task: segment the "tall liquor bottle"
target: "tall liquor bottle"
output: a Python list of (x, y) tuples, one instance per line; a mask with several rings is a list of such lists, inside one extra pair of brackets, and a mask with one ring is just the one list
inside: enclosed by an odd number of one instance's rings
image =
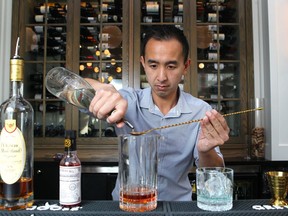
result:
[(0, 122), (1, 131), (0, 140), (0, 209), (10, 210), (23, 209), (33, 205), (34, 200), (33, 189), (33, 168), (34, 128), (34, 112), (30, 103), (24, 99), (22, 94), (23, 90), (24, 62), (18, 54), (19, 46), (19, 39), (18, 37), (15, 55), (10, 61), (10, 82), (11, 80), (10, 98), (3, 103), (0, 107), (0, 113), (1, 117)]
[(59, 174), (59, 201), (62, 206), (67, 207), (72, 207), (80, 205), (81, 201), (81, 163), (77, 155), (76, 146), (76, 130), (66, 130), (65, 135), (65, 139), (64, 143), (65, 149), (65, 154), (60, 163)]

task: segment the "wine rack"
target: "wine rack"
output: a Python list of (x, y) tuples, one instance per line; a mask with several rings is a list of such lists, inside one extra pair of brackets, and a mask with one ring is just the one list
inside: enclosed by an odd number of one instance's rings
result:
[[(81, 1), (80, 6), (81, 13), (80, 26), (80, 51), (79, 74), (83, 77), (96, 79), (104, 83), (110, 83), (122, 88), (122, 31), (122, 1), (118, 0), (111, 1), (107, 0), (103, 0), (101, 1), (93, 1), (89, 2), (85, 1)], [(79, 113), (79, 136), (84, 137), (114, 137), (115, 135), (107, 132), (107, 128), (112, 128), (104, 121), (100, 121), (91, 116), (87, 116), (87, 114)]]
[[(144, 36), (144, 31), (152, 25), (161, 25), (159, 24), (168, 25), (172, 25), (176, 26), (182, 30), (183, 30), (183, 9), (184, 5), (182, 0), (163, 1), (157, 0), (159, 1), (142, 0), (140, 5), (137, 7), (141, 7), (141, 16), (140, 27), (141, 31), (140, 36), (142, 39)], [(141, 66), (140, 79), (140, 88), (145, 88), (150, 87), (146, 79), (145, 72)], [(184, 79), (183, 82), (179, 85), (181, 89), (183, 89)]]
[[(187, 37), (190, 45), (190, 53), (191, 63), (190, 70), (179, 85), (180, 88), (208, 102), (214, 108), (224, 113), (247, 109), (247, 103), (254, 92), (252, 69), (252, 54), (246, 51), (253, 37), (247, 38), (251, 29), (247, 29), (247, 25), (251, 20), (251, 0), (153, 0), (128, 1), (118, 0), (28, 0), (21, 1), (13, 0), (13, 14), (19, 13), (20, 18), (13, 21), (12, 46), (18, 34), (22, 40), (21, 53), (25, 60), (24, 95), (33, 105), (35, 112), (35, 141), (36, 145), (55, 143), (62, 143), (65, 129), (77, 130), (77, 144), (87, 146), (91, 143), (101, 146), (108, 144), (114, 148), (117, 142), (112, 125), (83, 113), (56, 98), (47, 91), (44, 80), (47, 73), (50, 69), (59, 66), (65, 67), (85, 78), (91, 78), (114, 85), (118, 89), (124, 87), (144, 88), (149, 87), (144, 71), (140, 63), (140, 44), (145, 30), (153, 25), (172, 25), (181, 29)], [(231, 129), (229, 142), (233, 144), (245, 143), (245, 135), (249, 124), (248, 119), (245, 115), (226, 118)]]
[[(240, 89), (245, 89), (246, 87), (245, 82), (240, 82), (246, 75), (241, 73), (241, 68), (246, 66), (241, 64), (240, 55), (245, 52), (240, 45), (240, 38), (241, 40), (240, 29), (241, 21), (239, 17), (239, 10), (241, 7), (241, 2), (236, 0), (231, 0), (227, 1), (223, 0), (198, 1), (196, 7), (197, 15), (196, 14), (197, 20), (196, 26), (197, 30), (197, 55), (198, 97), (202, 98), (212, 105), (212, 107), (223, 113), (233, 112), (242, 108), (242, 98), (245, 92), (240, 93)], [(234, 116), (231, 118), (227, 119), (230, 129), (230, 137), (239, 137), (241, 133), (241, 116)]]

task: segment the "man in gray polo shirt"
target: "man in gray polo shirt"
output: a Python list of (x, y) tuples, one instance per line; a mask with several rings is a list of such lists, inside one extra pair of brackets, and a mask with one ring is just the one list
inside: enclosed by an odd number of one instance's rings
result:
[[(104, 84), (94, 80), (87, 80), (96, 90), (96, 94), (90, 105), (89, 109), (98, 119), (105, 119), (107, 116), (107, 121), (111, 123), (116, 123), (117, 127), (116, 130), (117, 134), (129, 133), (132, 130), (120, 120), (124, 118), (133, 125), (136, 131), (141, 131), (161, 126), (203, 118), (201, 122), (173, 128), (156, 131), (164, 137), (165, 143), (159, 147), (158, 152), (159, 161), (158, 164), (158, 200), (175, 201), (191, 200), (192, 192), (188, 177), (189, 171), (195, 162), (196, 166), (203, 167), (224, 166), (223, 157), (218, 147), (229, 139), (229, 128), (223, 116), (211, 108), (209, 104), (179, 89), (178, 84), (181, 82), (182, 76), (186, 74), (191, 61), (188, 57), (189, 47), (187, 40), (182, 31), (175, 27), (171, 26), (159, 26), (149, 28), (142, 42), (141, 55), (141, 62), (146, 74), (147, 80), (151, 87), (144, 89), (137, 89), (128, 88), (117, 91), (111, 84)], [(117, 179), (116, 186), (112, 194), (114, 200), (119, 200), (119, 183)], [(109, 115), (113, 109), (112, 115)]]

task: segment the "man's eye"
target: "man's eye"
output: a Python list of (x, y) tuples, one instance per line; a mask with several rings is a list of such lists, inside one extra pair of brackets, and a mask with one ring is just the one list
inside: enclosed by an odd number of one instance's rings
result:
[(150, 68), (156, 69), (154, 68), (157, 68), (157, 65), (152, 64), (151, 63)]
[(174, 65), (169, 65), (166, 67), (170, 70), (173, 70), (177, 67)]

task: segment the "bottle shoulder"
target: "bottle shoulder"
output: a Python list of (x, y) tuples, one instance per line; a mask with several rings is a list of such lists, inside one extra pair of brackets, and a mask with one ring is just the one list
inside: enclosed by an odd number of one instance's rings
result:
[(0, 105), (0, 110), (3, 111), (5, 110), (5, 112), (19, 112), (23, 111), (27, 112), (34, 112), (33, 108), (30, 102), (29, 102), (25, 99), (22, 97), (17, 97), (13, 96), (11, 97), (5, 101)]
[(76, 153), (71, 153), (69, 154), (65, 154), (60, 162), (60, 166), (81, 166), (81, 162)]

